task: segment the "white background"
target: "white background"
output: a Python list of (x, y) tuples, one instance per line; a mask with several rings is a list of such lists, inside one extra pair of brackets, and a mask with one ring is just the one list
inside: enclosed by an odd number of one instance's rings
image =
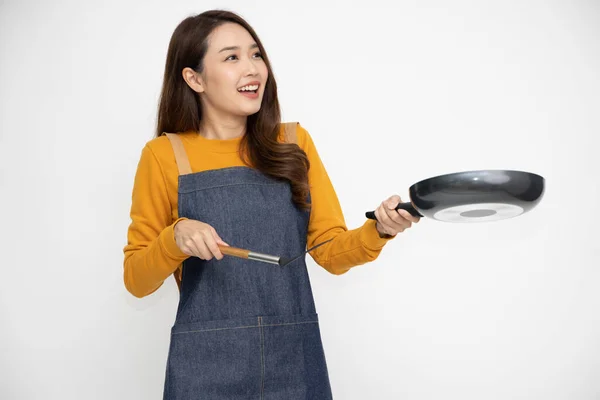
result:
[(169, 333), (177, 303), (177, 288), (172, 278), (155, 294), (138, 300), (123, 288), (122, 267), (133, 179), (142, 146), (152, 137), (166, 51), (172, 31), (184, 17), (215, 7), (230, 9), (247, 18), (263, 40), (277, 76), (285, 121), (300, 121), (312, 135), (337, 190), (349, 228), (361, 226), (366, 212), (394, 193), (407, 199), (410, 184), (437, 174), (474, 169), (520, 169), (538, 173), (547, 178), (547, 193), (537, 209), (518, 218), (488, 224), (449, 224), (425, 219), (390, 243), (377, 260), (341, 276), (330, 275), (308, 258), (335, 399), (585, 400), (600, 399), (600, 247), (598, 234), (600, 99), (600, 3), (593, 1), (406, 1), (372, 0), (367, 2), (135, 1), (1, 1), (0, 5), (0, 145), (2, 229), (0, 295), (0, 399), (161, 399)]

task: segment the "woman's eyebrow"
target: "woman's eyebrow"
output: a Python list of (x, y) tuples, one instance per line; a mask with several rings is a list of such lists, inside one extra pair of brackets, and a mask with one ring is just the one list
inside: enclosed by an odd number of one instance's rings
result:
[[(223, 48), (218, 52), (220, 53), (225, 51), (238, 50), (241, 48), (238, 46), (228, 46)], [(258, 48), (258, 45), (255, 43), (250, 46), (250, 49)]]

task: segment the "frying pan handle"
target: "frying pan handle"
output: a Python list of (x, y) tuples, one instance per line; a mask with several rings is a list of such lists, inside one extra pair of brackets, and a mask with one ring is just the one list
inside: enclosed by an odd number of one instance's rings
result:
[[(408, 203), (400, 203), (396, 206), (396, 210), (401, 209), (403, 209), (407, 211), (412, 215), (416, 217), (423, 217), (414, 207), (411, 202), (406, 202)], [(377, 220), (374, 211), (371, 211), (366, 213), (366, 217), (370, 219)]]

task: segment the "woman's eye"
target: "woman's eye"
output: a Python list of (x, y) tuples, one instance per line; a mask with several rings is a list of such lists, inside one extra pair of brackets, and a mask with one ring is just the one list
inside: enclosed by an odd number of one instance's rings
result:
[[(226, 60), (227, 61), (231, 60), (232, 61), (236, 60), (239, 58), (235, 55), (231, 55), (227, 57)], [(262, 59), (262, 54), (259, 52), (258, 52), (254, 54), (254, 56), (255, 58)]]

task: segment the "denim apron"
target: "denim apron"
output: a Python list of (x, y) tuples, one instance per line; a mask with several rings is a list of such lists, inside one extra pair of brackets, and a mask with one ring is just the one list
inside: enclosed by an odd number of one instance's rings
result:
[[(182, 265), (179, 302), (175, 321), (171, 331), (163, 399), (173, 400), (194, 399), (221, 400), (329, 400), (332, 396), (317, 314), (304, 256), (283, 268), (273, 264), (227, 256), (220, 260), (203, 260), (191, 256)], [(275, 180), (250, 167), (232, 167), (193, 173), (179, 137), (173, 134), (167, 134), (173, 147), (179, 169), (178, 186), (178, 216), (202, 221), (214, 227), (222, 239), (232, 246), (283, 257), (294, 257), (306, 250), (309, 212), (300, 211), (293, 205), (289, 183)], [(295, 138), (294, 122), (289, 137)]]

